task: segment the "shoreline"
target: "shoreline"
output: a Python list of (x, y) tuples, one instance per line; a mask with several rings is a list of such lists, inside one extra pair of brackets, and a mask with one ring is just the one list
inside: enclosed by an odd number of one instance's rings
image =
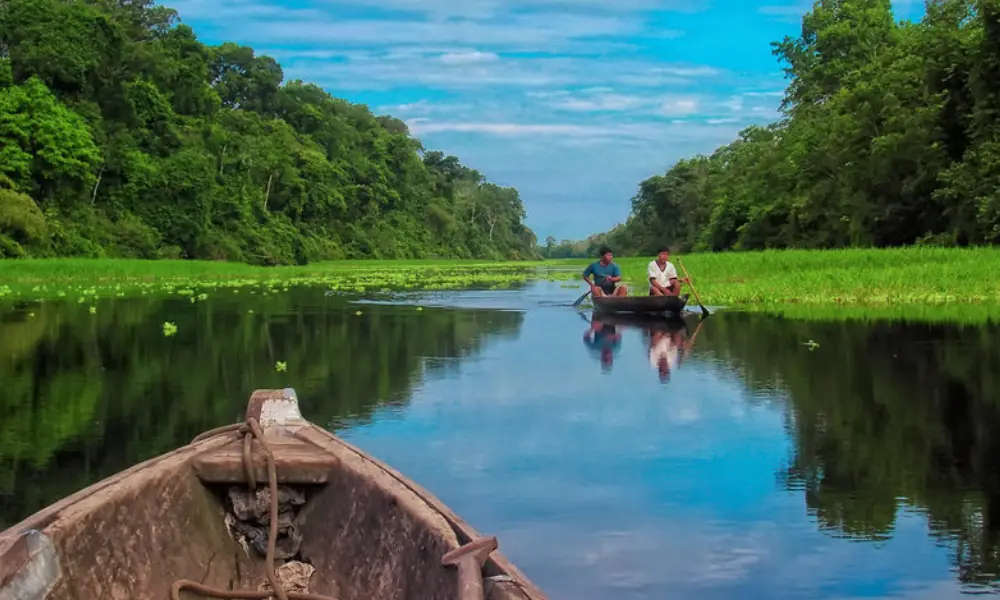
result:
[[(889, 249), (779, 250), (682, 255), (682, 259), (705, 305), (729, 311), (776, 314), (794, 317), (844, 318), (847, 314), (877, 318), (878, 314), (899, 318), (921, 314), (918, 320), (966, 321), (974, 313), (977, 321), (1000, 320), (1000, 248), (956, 248), (910, 247)], [(503, 288), (536, 280), (564, 282), (568, 305), (585, 289), (579, 274), (592, 259), (555, 259), (527, 261), (460, 259), (424, 259), (404, 260), (366, 259), (323, 262), (305, 265), (271, 267), (216, 261), (66, 258), (0, 260), (0, 299), (19, 302), (140, 295), (185, 293), (187, 288), (220, 288), (260, 286), (276, 291), (289, 286), (320, 285), (343, 292), (368, 292), (461, 289), (465, 287)], [(645, 291), (645, 268), (654, 257), (615, 257), (632, 296)], [(676, 253), (670, 258), (683, 277)]]

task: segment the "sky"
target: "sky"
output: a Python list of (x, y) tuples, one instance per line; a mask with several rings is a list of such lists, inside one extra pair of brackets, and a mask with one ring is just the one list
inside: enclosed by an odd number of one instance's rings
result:
[[(804, 0), (165, 0), (205, 43), (237, 42), (277, 59), (286, 77), (318, 84), (335, 96), (368, 105), (376, 114), (389, 114), (405, 121), (426, 148), (450, 153), (494, 183), (517, 187), (527, 212), (527, 223), (542, 242), (549, 234), (559, 239), (578, 239), (607, 230), (628, 217), (638, 184), (645, 178), (665, 172), (676, 160), (711, 151), (733, 140), (744, 126), (775, 121), (786, 81), (769, 43), (799, 33), (801, 17), (812, 3)], [(923, 0), (893, 0), (897, 19), (918, 19), (923, 11)]]

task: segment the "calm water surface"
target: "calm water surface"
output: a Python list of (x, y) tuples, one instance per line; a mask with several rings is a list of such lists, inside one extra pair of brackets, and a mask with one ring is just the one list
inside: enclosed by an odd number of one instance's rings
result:
[[(276, 296), (217, 290), (205, 301), (139, 298), (101, 301), (92, 315), (85, 304), (50, 302), (0, 312), (0, 526), (5, 526), (94, 481), (181, 444), (205, 429), (237, 420), (254, 388), (294, 386), (307, 417), (392, 464), (439, 496), (482, 532), (497, 535), (503, 551), (554, 599), (872, 598), (935, 599), (994, 592), (998, 575), (1000, 488), (1000, 328), (792, 321), (733, 312), (669, 331), (633, 323), (596, 323), (566, 306), (579, 293), (547, 283), (510, 291), (445, 292), (410, 298), (411, 305), (353, 302), (315, 289), (294, 289)], [(176, 335), (164, 336), (163, 322), (177, 323)]]

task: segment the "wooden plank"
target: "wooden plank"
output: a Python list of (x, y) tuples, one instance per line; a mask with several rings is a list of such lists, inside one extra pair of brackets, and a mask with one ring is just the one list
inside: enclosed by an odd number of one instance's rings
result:
[(0, 544), (0, 587), (5, 586), (24, 565), (28, 563), (29, 554), (25, 537), (22, 535), (5, 547)]
[[(267, 442), (274, 455), (278, 484), (322, 484), (328, 482), (329, 472), (339, 467), (339, 459), (332, 454), (314, 445), (294, 437), (278, 438), (267, 437)], [(243, 461), (243, 440), (237, 440), (220, 448), (203, 453), (193, 458), (191, 463), (194, 471), (201, 480), (208, 483), (246, 483), (246, 473)], [(257, 485), (267, 485), (268, 478), (265, 455), (255, 439), (251, 455)]]

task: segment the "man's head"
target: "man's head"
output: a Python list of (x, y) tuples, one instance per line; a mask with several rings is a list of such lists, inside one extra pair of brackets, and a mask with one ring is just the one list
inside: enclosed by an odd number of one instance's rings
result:
[(659, 250), (657, 255), (658, 261), (663, 262), (667, 262), (670, 257), (670, 252), (669, 248), (665, 246), (661, 246)]
[(610, 263), (613, 259), (613, 253), (610, 247), (606, 246), (602, 246), (599, 251), (600, 259), (604, 264)]

